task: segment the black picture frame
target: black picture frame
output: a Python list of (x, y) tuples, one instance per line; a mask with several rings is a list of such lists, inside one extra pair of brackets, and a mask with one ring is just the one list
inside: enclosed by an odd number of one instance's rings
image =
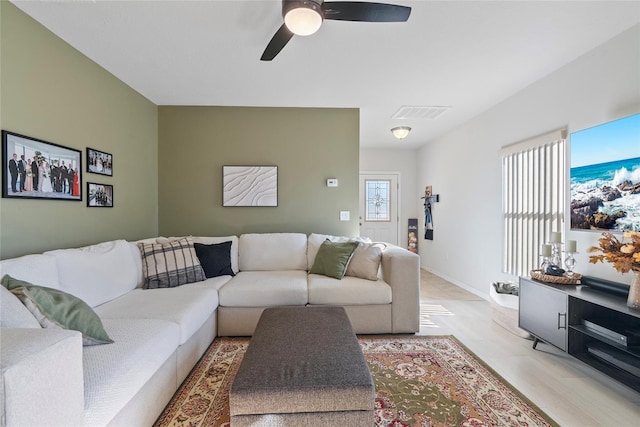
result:
[(102, 175), (109, 176), (113, 176), (113, 155), (102, 151), (87, 147), (86, 150), (86, 154), (87, 172)]
[(87, 207), (109, 208), (113, 208), (113, 185), (99, 183), (87, 182)]
[[(67, 201), (82, 201), (82, 151), (50, 142), (2, 129), (2, 198), (62, 200)], [(32, 160), (37, 158), (38, 165), (34, 168)]]

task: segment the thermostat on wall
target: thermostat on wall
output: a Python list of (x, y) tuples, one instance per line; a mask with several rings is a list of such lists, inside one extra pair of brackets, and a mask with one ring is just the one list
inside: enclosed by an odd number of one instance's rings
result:
[(338, 187), (338, 180), (334, 178), (330, 178), (332, 179), (327, 179), (327, 187)]

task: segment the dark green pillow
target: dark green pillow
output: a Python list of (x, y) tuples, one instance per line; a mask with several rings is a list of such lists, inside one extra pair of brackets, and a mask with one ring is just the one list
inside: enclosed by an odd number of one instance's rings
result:
[(350, 259), (358, 245), (358, 242), (332, 242), (327, 239), (322, 244), (318, 251), (312, 267), (309, 273), (316, 274), (320, 274), (338, 279), (342, 279), (346, 270)]
[(105, 330), (99, 317), (85, 302), (74, 296), (60, 290), (38, 286), (6, 275), (2, 278), (1, 284), (19, 298), (26, 307), (44, 328), (60, 328), (80, 331), (83, 336), (83, 345), (91, 345), (113, 343)]

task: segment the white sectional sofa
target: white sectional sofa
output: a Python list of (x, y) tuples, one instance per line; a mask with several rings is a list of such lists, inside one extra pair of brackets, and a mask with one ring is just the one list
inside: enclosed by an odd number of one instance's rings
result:
[(136, 242), (114, 241), (83, 248), (59, 250), (0, 261), (0, 277), (7, 275), (33, 284), (63, 291), (81, 299), (97, 314), (113, 343), (85, 346), (79, 331), (43, 327), (12, 293), (0, 286), (0, 368), (0, 426), (151, 425), (182, 382), (216, 336), (251, 336), (263, 309), (274, 306), (339, 305), (345, 307), (356, 333), (413, 333), (419, 330), (419, 257), (406, 250), (389, 244), (383, 249), (377, 281), (347, 275), (341, 280), (309, 272), (323, 240), (344, 241), (348, 238), (313, 234), (275, 233), (217, 237), (193, 237), (193, 242), (208, 245), (231, 241), (229, 257), (233, 273), (170, 288), (144, 289), (144, 267), (138, 243), (166, 242), (172, 239), (157, 238)]

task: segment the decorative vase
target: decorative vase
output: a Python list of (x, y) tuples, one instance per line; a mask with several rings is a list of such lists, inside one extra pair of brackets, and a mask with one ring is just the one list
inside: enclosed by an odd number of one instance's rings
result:
[(627, 306), (636, 309), (640, 309), (640, 271), (633, 271), (633, 277), (630, 286), (629, 293), (627, 301)]

